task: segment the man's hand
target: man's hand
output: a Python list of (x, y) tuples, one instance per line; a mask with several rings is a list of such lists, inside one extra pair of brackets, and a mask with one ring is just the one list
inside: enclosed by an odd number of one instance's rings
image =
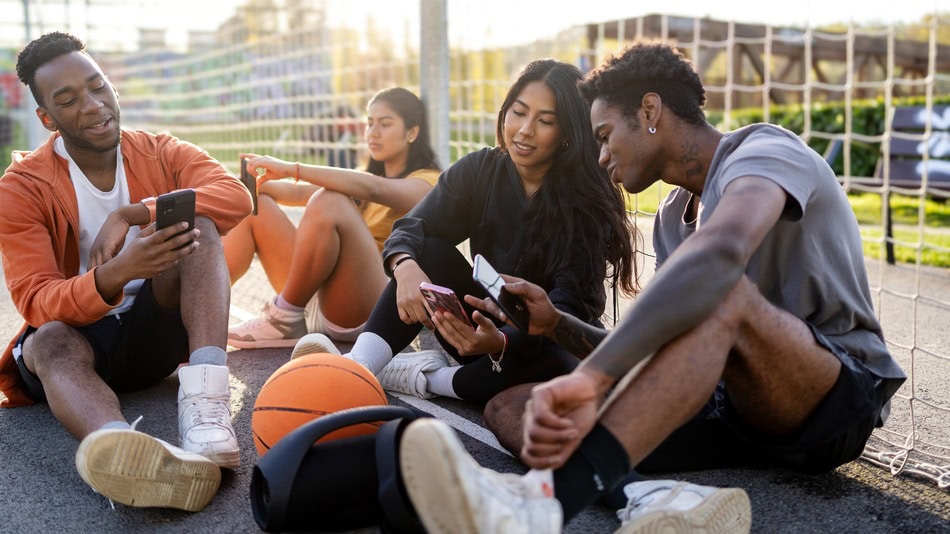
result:
[(524, 443), (521, 453), (521, 460), (530, 467), (540, 469), (551, 468), (556, 469), (564, 464), (576, 450), (585, 436), (590, 432), (597, 420), (598, 411), (612, 382), (608, 377), (579, 369), (571, 373), (535, 386), (526, 405), (524, 420)]
[(397, 284), (396, 297), (396, 302), (400, 318), (404, 323), (409, 324), (421, 323), (430, 328), (435, 327), (429, 319), (422, 294), (418, 288), (422, 282), (431, 283), (427, 276), (413, 259), (409, 259), (400, 263), (393, 271), (393, 277)]
[[(525, 302), (529, 312), (528, 335), (542, 335), (553, 338), (554, 331), (561, 318), (560, 312), (552, 304), (543, 288), (520, 278), (502, 274), (505, 283), (504, 287), (507, 292), (519, 297)], [(465, 295), (465, 301), (472, 306), (499, 319), (513, 325), (497, 305), (489, 298), (480, 299), (470, 295)]]
[(188, 223), (182, 222), (157, 231), (154, 223), (146, 227), (128, 246), (112, 259), (99, 266), (95, 271), (97, 288), (105, 301), (112, 301), (130, 280), (152, 278), (175, 266), (177, 262), (193, 253), (199, 245), (197, 239), (201, 232), (197, 228), (187, 231)]
[(89, 264), (86, 270), (90, 270), (105, 263), (115, 257), (122, 249), (131, 226), (149, 223), (149, 216), (148, 209), (139, 202), (121, 207), (110, 214), (104, 222), (91, 247)]

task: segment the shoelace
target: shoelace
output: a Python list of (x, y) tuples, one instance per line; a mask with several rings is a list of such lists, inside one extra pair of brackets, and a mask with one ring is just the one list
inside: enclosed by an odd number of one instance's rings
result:
[(187, 409), (190, 414), (193, 426), (200, 425), (212, 425), (227, 429), (226, 420), (230, 418), (230, 411), (228, 407), (229, 398), (225, 395), (216, 395), (212, 396), (202, 396), (193, 400), (188, 398), (182, 399), (187, 405)]
[(674, 500), (682, 492), (686, 485), (683, 483), (677, 483), (671, 488), (669, 488), (668, 493), (665, 497), (656, 501), (647, 502), (646, 498), (654, 493), (667, 490), (667, 488), (658, 488), (637, 498), (631, 498), (628, 502), (624, 509), (618, 511), (617, 515), (621, 522), (626, 522), (631, 520), (641, 513), (640, 509), (650, 505), (648, 504), (664, 505)]

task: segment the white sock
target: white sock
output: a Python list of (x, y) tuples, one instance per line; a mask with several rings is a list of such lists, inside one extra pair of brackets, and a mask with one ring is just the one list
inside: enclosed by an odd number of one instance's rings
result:
[(189, 355), (189, 365), (208, 365), (227, 366), (227, 353), (224, 348), (213, 346), (205, 346), (197, 349)]
[(429, 372), (424, 372), (427, 382), (427, 391), (441, 396), (461, 399), (454, 390), (453, 383), (454, 376), (462, 366), (448, 366), (439, 368)]
[(128, 430), (132, 428), (130, 424), (126, 421), (119, 420), (109, 422), (101, 426), (98, 430), (116, 429), (119, 430)]
[(274, 303), (277, 308), (281, 310), (286, 312), (303, 314), (305, 310), (305, 307), (296, 306), (288, 302), (281, 293), (276, 298)]
[(393, 359), (393, 352), (386, 340), (380, 336), (372, 332), (364, 332), (359, 335), (350, 352), (345, 355), (367, 367), (374, 375), (378, 375), (383, 368)]

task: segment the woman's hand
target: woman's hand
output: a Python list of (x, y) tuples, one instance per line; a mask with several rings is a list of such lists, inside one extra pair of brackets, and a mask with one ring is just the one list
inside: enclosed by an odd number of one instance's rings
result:
[(444, 339), (454, 347), (460, 356), (488, 354), (496, 354), (504, 349), (505, 341), (504, 336), (489, 318), (477, 311), (472, 313), (472, 318), (476, 325), (474, 329), (470, 324), (449, 313), (436, 311), (432, 316), (432, 321)]
[(432, 329), (433, 325), (429, 319), (422, 294), (419, 289), (421, 283), (431, 283), (427, 276), (413, 259), (408, 259), (400, 262), (393, 271), (393, 277), (397, 284), (396, 295), (396, 302), (400, 318), (404, 323), (409, 324), (421, 323)]
[[(278, 180), (289, 177), (294, 179), (296, 172), (296, 163), (283, 160), (269, 156), (263, 156), (250, 153), (240, 155), (242, 159), (246, 159), (245, 163), (246, 169), (250, 174), (257, 177), (257, 184), (259, 188), (264, 184), (272, 180)], [(259, 170), (263, 170), (262, 174)]]

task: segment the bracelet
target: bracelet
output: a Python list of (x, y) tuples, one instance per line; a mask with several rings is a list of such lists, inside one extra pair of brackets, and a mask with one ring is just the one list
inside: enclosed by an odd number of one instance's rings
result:
[(299, 162), (295, 162), (295, 167), (294, 184), (292, 185), (296, 186), (300, 179), (299, 168)]
[[(504, 343), (503, 347), (501, 351), (497, 353), (488, 355), (492, 365), (492, 371), (499, 373), (502, 371), (501, 363), (505, 355), (505, 353), (508, 347), (508, 338), (507, 334), (503, 331), (499, 330), (503, 337)], [(493, 357), (497, 355), (497, 360)]]
[(415, 259), (411, 255), (406, 255), (397, 260), (394, 264), (391, 269), (391, 272), (395, 272), (395, 271), (398, 266), (406, 261)]

